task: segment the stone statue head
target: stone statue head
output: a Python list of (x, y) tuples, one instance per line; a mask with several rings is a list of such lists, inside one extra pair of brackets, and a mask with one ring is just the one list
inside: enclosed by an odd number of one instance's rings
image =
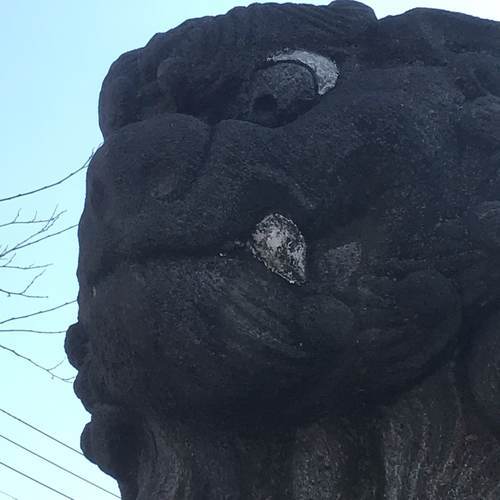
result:
[[(370, 8), (352, 0), (336, 0), (327, 6), (259, 4), (233, 9), (225, 15), (188, 21), (173, 30), (155, 35), (144, 48), (125, 53), (111, 67), (100, 94), (99, 113), (104, 140), (88, 169), (86, 206), (80, 223), (79, 322), (68, 331), (67, 355), (79, 371), (74, 390), (98, 422), (118, 413), (122, 435), (133, 434), (140, 420), (189, 422), (193, 425), (240, 430), (299, 426), (330, 416), (347, 418), (393, 402), (459, 355), (467, 391), (490, 423), (497, 426), (499, 402), (483, 385), (498, 375), (498, 341), (486, 332), (477, 347), (474, 340), (495, 315), (500, 299), (500, 24), (458, 14), (421, 8), (378, 21)], [(131, 472), (127, 461), (114, 455), (101, 464), (121, 479)], [(187, 495), (174, 498), (213, 498)]]

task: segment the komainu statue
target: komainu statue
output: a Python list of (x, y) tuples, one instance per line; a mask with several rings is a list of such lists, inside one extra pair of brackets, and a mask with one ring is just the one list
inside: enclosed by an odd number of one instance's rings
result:
[(118, 481), (124, 500), (498, 500), (500, 496), (500, 23), (433, 9), (420, 9), (378, 20), (370, 8), (352, 0), (336, 0), (327, 6), (256, 4), (221, 15), (188, 21), (173, 30), (155, 35), (144, 48), (125, 53), (111, 66), (100, 95), (99, 112), (104, 141), (88, 168), (86, 203), (80, 224), (79, 321), (68, 330), (66, 348), (70, 361), (79, 371), (74, 390), (93, 417), (81, 436), (85, 455)]

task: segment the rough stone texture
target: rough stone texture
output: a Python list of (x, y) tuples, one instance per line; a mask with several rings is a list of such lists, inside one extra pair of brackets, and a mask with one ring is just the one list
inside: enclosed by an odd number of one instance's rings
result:
[[(86, 456), (118, 480), (124, 500), (177, 499), (341, 500), (396, 499), (494, 500), (500, 498), (500, 124), (500, 24), (455, 13), (420, 8), (378, 21), (369, 7), (349, 0), (338, 0), (327, 6), (256, 4), (218, 16), (189, 21), (166, 33), (158, 34), (143, 48), (121, 56), (112, 66), (102, 88), (99, 109), (104, 142), (89, 165), (86, 206), (80, 224), (79, 321), (69, 329), (66, 344), (69, 359), (79, 371), (74, 390), (93, 416), (81, 439)], [(296, 246), (295, 231), (306, 245), (304, 279), (288, 282), (264, 258), (290, 254)], [(262, 240), (261, 220), (274, 213), (292, 229), (279, 245)], [(249, 243), (257, 228), (266, 251), (256, 254)], [(317, 56), (329, 59), (338, 75), (327, 75), (329, 65)], [(321, 61), (321, 76), (306, 62)]]

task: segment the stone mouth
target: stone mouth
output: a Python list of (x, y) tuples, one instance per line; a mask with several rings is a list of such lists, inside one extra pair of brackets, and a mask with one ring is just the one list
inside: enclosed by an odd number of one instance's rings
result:
[(297, 288), (269, 270), (247, 250), (239, 248), (233, 254), (161, 259), (148, 258), (140, 263), (121, 263), (86, 291), (82, 288), (80, 317), (93, 352), (99, 353), (99, 359), (86, 356), (79, 365), (80, 373), (77, 392), (84, 398), (92, 371), (107, 373), (106, 367), (112, 366), (117, 380), (106, 380), (111, 393), (125, 397), (123, 387), (144, 387), (146, 375), (141, 360), (148, 359), (147, 384), (155, 387), (155, 393), (168, 393), (169, 405), (176, 408), (211, 407), (217, 404), (228, 409), (242, 400), (266, 401), (284, 397), (301, 384), (310, 363), (311, 356), (296, 337), (296, 312), (300, 305)]
[(274, 262), (267, 262), (266, 257), (261, 254), (250, 233), (246, 239), (230, 239), (218, 245), (197, 250), (177, 252), (162, 246), (148, 248), (135, 255), (128, 256), (118, 256), (108, 252), (103, 255), (97, 269), (86, 282), (80, 285), (92, 289), (98, 288), (102, 282), (119, 269), (128, 266), (145, 265), (153, 261), (161, 262), (168, 266), (181, 261), (188, 261), (197, 262), (205, 260), (212, 260), (215, 264), (230, 261), (236, 261), (242, 264), (246, 262), (254, 262), (252, 272), (257, 273), (261, 279), (283, 280), (292, 285), (299, 284), (303, 285), (307, 283), (305, 279), (305, 259), (302, 263), (300, 271), (301, 275), (294, 279), (284, 270), (273, 268), (278, 264)]

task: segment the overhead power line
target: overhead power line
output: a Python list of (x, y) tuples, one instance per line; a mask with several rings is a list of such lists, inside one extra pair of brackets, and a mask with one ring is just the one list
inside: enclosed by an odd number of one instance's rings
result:
[(1, 408), (0, 407), (0, 412), (1, 412), (32, 429), (50, 439), (55, 442), (80, 455), (80, 456), (84, 456), (82, 452), (63, 442), (47, 433), (43, 431), (37, 427), (29, 423)]
[(6, 497), (10, 498), (12, 500), (19, 500), (19, 499), (6, 492), (2, 490), (0, 490), (0, 494), (5, 496)]
[(55, 488), (52, 487), (40, 481), (21, 471), (1, 461), (0, 460), (0, 465), (1, 465), (14, 472), (32, 481), (69, 500), (76, 500)]
[(68, 469), (56, 463), (32, 450), (9, 438), (1, 434), (0, 433), (0, 438), (1, 438), (18, 447), (27, 452), (48, 463), (67, 473), (104, 492), (117, 498), (121, 497), (91, 481)]

